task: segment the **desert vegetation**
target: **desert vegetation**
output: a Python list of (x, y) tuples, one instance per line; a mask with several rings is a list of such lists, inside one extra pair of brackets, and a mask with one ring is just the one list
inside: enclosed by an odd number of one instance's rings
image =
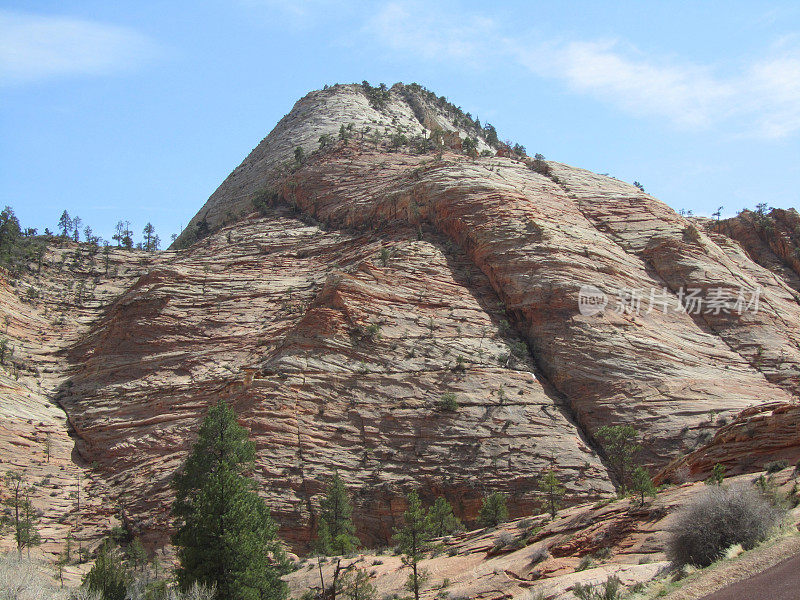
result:
[(712, 485), (705, 489), (689, 502), (676, 517), (667, 549), (667, 555), (677, 566), (690, 565), (704, 567), (721, 558), (727, 549), (738, 544), (747, 551), (766, 539), (781, 517), (781, 511), (762, 494), (749, 487)]

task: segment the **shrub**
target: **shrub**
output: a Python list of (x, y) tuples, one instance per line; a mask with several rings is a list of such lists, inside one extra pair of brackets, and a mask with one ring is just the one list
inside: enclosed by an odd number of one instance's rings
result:
[(784, 459), (779, 461), (774, 461), (766, 464), (764, 468), (767, 473), (776, 473), (788, 467), (788, 463)]
[(706, 483), (710, 485), (721, 485), (724, 480), (725, 469), (724, 466), (717, 462), (713, 467), (711, 475), (707, 478)]
[(351, 329), (350, 334), (351, 340), (354, 344), (362, 341), (373, 342), (380, 338), (380, 333), (381, 325), (378, 323), (371, 323), (371, 324), (364, 326), (357, 324)]
[(77, 600), (100, 600), (100, 597), (85, 590), (76, 590), (76, 594), (70, 595), (68, 590), (60, 590), (53, 586), (49, 577), (45, 576), (44, 565), (14, 554), (0, 555), (0, 597), (4, 600), (56, 600), (65, 600), (73, 597)]
[(514, 544), (515, 540), (514, 536), (509, 532), (502, 532), (495, 541), (493, 547), (493, 551), (497, 552), (508, 549), (511, 549)]
[(447, 392), (441, 396), (439, 400), (437, 400), (436, 405), (436, 409), (441, 411), (450, 412), (454, 412), (458, 409), (459, 405), (455, 395), (453, 392)]
[(253, 206), (260, 214), (265, 215), (269, 214), (271, 208), (279, 199), (279, 193), (272, 189), (267, 189), (257, 192), (252, 201)]
[(534, 549), (530, 556), (530, 563), (533, 565), (539, 564), (550, 557), (550, 554), (546, 546), (540, 546)]
[(479, 513), (479, 522), (482, 527), (495, 527), (508, 519), (508, 510), (506, 504), (506, 495), (500, 492), (494, 492), (483, 500)]
[(535, 156), (533, 161), (531, 161), (530, 166), (531, 170), (545, 176), (550, 176), (550, 168), (542, 154), (537, 153)]
[(381, 247), (379, 255), (380, 260), (383, 267), (386, 267), (391, 256), (391, 253), (389, 249), (385, 247)]
[(704, 567), (719, 559), (730, 546), (739, 544), (748, 551), (764, 540), (777, 523), (782, 513), (753, 489), (740, 486), (734, 487), (711, 486), (705, 489), (692, 499), (677, 516), (671, 529), (667, 547), (667, 557), (679, 566), (689, 564)]
[(407, 137), (404, 134), (396, 133), (390, 137), (390, 144), (391, 148), (396, 149), (402, 146), (408, 145), (409, 141)]
[(617, 577), (613, 576), (608, 578), (604, 584), (600, 585), (584, 585), (580, 583), (576, 583), (573, 589), (574, 595), (580, 600), (618, 600), (622, 598), (621, 582)]

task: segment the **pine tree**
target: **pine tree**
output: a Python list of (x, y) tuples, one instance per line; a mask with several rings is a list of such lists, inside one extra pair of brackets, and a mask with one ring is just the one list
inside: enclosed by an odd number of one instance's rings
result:
[(434, 503), (430, 508), (427, 516), (430, 530), (432, 537), (439, 538), (453, 533), (457, 531), (461, 528), (461, 523), (458, 518), (454, 515), (452, 505), (443, 497), (438, 497)]
[(370, 582), (371, 577), (368, 571), (361, 569), (356, 569), (346, 573), (342, 578), (340, 582), (340, 592), (349, 600), (374, 600), (377, 595), (377, 587)]
[(123, 234), (121, 242), (123, 247), (127, 249), (132, 249), (134, 244), (133, 239), (133, 233), (130, 227), (130, 221), (125, 221), (124, 225)]
[(56, 570), (59, 581), (62, 588), (64, 587), (63, 577), (64, 567), (70, 563), (72, 559), (72, 532), (70, 531), (67, 535), (65, 547), (63, 549), (59, 554), (56, 561)]
[(506, 504), (506, 496), (500, 492), (494, 492), (486, 497), (483, 502), (479, 512), (479, 522), (482, 527), (495, 527), (504, 522), (508, 519), (508, 512)]
[(112, 237), (112, 240), (116, 241), (118, 247), (122, 246), (125, 235), (125, 225), (122, 221), (118, 221), (115, 227), (115, 233)]
[(177, 570), (178, 581), (183, 589), (188, 589), (195, 582), (216, 588), (218, 598), (228, 600), (260, 600), (285, 598), (287, 589), (280, 576), (287, 571), (287, 560), (276, 536), (277, 528), (264, 501), (255, 493), (255, 482), (245, 475), (254, 462), (255, 448), (246, 430), (238, 424), (233, 410), (225, 402), (221, 401), (211, 408), (200, 429), (198, 439), (185, 463), (176, 475), (173, 484), (177, 496), (172, 510), (176, 520), (176, 531), (173, 538), (180, 564)]
[(73, 234), (72, 232), (73, 239), (76, 243), (80, 241), (80, 227), (83, 220), (77, 215), (72, 221), (72, 225), (71, 223)]
[(83, 579), (82, 584), (88, 591), (98, 593), (103, 600), (126, 600), (127, 588), (131, 581), (131, 576), (108, 540), (100, 548), (92, 568)]
[(10, 509), (10, 516), (9, 520), (13, 530), (19, 556), (26, 547), (30, 553), (30, 547), (41, 545), (41, 538), (36, 528), (39, 518), (30, 498), (31, 487), (27, 484), (23, 474), (13, 471), (6, 473), (5, 480), (10, 493), (5, 503)]
[(655, 496), (656, 490), (655, 486), (648, 471), (643, 466), (637, 466), (633, 471), (631, 477), (631, 490), (640, 495), (640, 505), (644, 506), (645, 495)]
[(634, 456), (641, 448), (636, 442), (637, 433), (634, 427), (627, 425), (616, 425), (614, 426), (603, 426), (597, 431), (596, 436), (600, 441), (613, 471), (617, 478), (624, 494), (627, 487)]
[(128, 546), (126, 550), (126, 557), (135, 570), (142, 570), (148, 561), (148, 557), (147, 552), (139, 537), (136, 537)]
[(0, 258), (4, 262), (10, 262), (20, 249), (22, 232), (19, 221), (11, 207), (6, 206), (0, 214)]
[(566, 488), (562, 485), (553, 469), (549, 469), (539, 482), (539, 487), (544, 495), (546, 504), (552, 517), (555, 517), (557, 511), (560, 506), (560, 501), (566, 492)]
[(64, 210), (59, 220), (58, 227), (61, 231), (61, 236), (66, 239), (72, 227), (72, 220), (68, 212)]
[(478, 148), (477, 139), (466, 137), (462, 143), (462, 149), (464, 153), (473, 158), (476, 158), (478, 154)]
[(359, 545), (359, 540), (354, 536), (355, 528), (352, 522), (352, 508), (343, 482), (337, 473), (332, 478), (327, 490), (325, 499), (321, 502), (317, 544), (318, 550), (325, 555), (344, 555), (353, 552)]
[(155, 252), (159, 250), (160, 240), (159, 236), (155, 234), (155, 228), (149, 221), (143, 229), (144, 242), (143, 240), (143, 249), (149, 252)]
[(412, 490), (407, 497), (407, 508), (403, 517), (403, 527), (395, 531), (396, 538), (398, 545), (398, 551), (403, 555), (402, 560), (404, 565), (408, 566), (412, 569), (408, 582), (408, 589), (413, 592), (415, 600), (419, 600), (419, 592), (427, 577), (425, 573), (418, 568), (418, 563), (430, 549), (430, 532), (428, 519), (417, 492)]

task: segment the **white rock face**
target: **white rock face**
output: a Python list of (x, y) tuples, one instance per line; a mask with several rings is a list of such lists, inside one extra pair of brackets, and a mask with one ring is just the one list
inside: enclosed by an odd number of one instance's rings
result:
[[(299, 100), (291, 110), (228, 177), (222, 183), (193, 218), (179, 238), (178, 245), (186, 239), (186, 232), (195, 231), (199, 222), (205, 218), (211, 231), (252, 210), (252, 199), (257, 192), (273, 184), (282, 166), (293, 164), (295, 148), (301, 147), (307, 156), (319, 148), (321, 135), (329, 135), (337, 139), (341, 125), (353, 125), (352, 133), (369, 139), (378, 131), (383, 140), (398, 132), (408, 136), (429, 136), (432, 129), (439, 128), (446, 132), (457, 132), (460, 138), (476, 137), (476, 129), (466, 129), (463, 123), (458, 124), (458, 115), (408, 87), (398, 83), (391, 88), (385, 106), (379, 109), (373, 108), (361, 84), (338, 84), (327, 89), (314, 91)], [(492, 149), (482, 139), (478, 139), (478, 151)], [(417, 107), (416, 115), (412, 103)]]

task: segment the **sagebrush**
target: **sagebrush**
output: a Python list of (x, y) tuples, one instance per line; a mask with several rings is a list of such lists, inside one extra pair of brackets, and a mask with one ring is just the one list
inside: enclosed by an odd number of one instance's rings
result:
[(707, 566), (721, 558), (730, 546), (740, 543), (745, 550), (751, 549), (767, 538), (770, 532), (779, 522), (782, 512), (755, 490), (745, 486), (710, 486), (697, 495), (678, 513), (671, 528), (667, 549), (668, 558), (678, 566), (689, 564), (702, 567)]

